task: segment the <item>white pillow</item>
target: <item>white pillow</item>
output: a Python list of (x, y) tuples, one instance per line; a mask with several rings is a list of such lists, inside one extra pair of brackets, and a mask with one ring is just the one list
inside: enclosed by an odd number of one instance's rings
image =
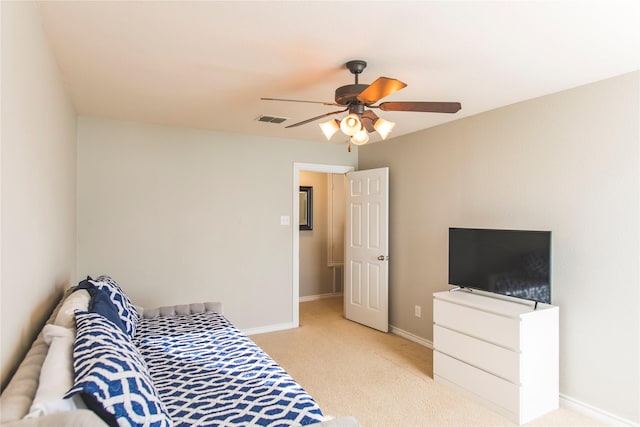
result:
[(61, 307), (53, 323), (56, 325), (62, 326), (66, 328), (71, 328), (75, 329), (75, 311), (88, 311), (89, 302), (91, 298), (89, 292), (83, 288), (79, 290), (75, 291), (68, 296)]
[(80, 399), (63, 399), (63, 397), (73, 385), (74, 380), (73, 361), (73, 348), (75, 337), (74, 330), (53, 324), (47, 324), (43, 329), (44, 340), (50, 345), (41, 369), (38, 387), (29, 412), (24, 418), (32, 418), (45, 415), (85, 407)]

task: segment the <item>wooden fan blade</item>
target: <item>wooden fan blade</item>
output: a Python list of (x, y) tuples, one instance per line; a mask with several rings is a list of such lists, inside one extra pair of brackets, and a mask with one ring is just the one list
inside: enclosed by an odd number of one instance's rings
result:
[(461, 109), (461, 104), (458, 102), (384, 102), (377, 107), (384, 111), (404, 111), (423, 112), (446, 113), (455, 113)]
[(290, 128), (295, 127), (309, 123), (320, 119), (326, 117), (344, 112), (348, 110), (348, 108), (345, 109), (328, 113), (308, 119), (285, 127), (286, 128)]
[(357, 96), (357, 99), (364, 104), (371, 104), (402, 89), (408, 85), (398, 80), (384, 77), (380, 77), (370, 85)]
[(326, 102), (316, 101), (300, 100), (288, 99), (272, 98), (268, 98), (264, 97), (259, 99), (262, 99), (260, 100), (275, 101), (294, 102), (309, 103), (320, 104), (332, 106), (340, 106), (339, 104)]

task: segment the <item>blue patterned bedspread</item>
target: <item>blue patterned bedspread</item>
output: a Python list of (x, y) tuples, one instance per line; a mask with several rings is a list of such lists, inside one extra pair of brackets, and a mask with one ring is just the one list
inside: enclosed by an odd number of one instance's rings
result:
[(223, 316), (217, 313), (208, 312), (193, 314), (141, 319), (137, 328), (135, 342), (144, 357), (159, 394), (176, 426), (233, 426), (242, 425), (279, 426), (312, 424), (324, 420), (317, 403), (282, 368)]

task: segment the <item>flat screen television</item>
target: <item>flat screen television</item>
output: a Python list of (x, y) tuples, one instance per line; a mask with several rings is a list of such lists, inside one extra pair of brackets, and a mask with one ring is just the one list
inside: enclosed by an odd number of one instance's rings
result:
[(460, 228), (449, 228), (449, 269), (448, 276), (449, 284), (457, 287), (474, 289), (544, 303), (551, 303), (550, 263), (551, 253), (551, 231), (509, 230)]

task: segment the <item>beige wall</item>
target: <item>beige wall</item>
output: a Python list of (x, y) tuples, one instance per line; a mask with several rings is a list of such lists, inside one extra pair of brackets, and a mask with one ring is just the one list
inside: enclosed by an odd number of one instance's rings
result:
[(357, 153), (348, 153), (343, 145), (327, 144), (147, 125), (80, 117), (78, 128), (78, 276), (109, 273), (119, 281), (135, 303), (146, 307), (207, 300), (223, 301), (225, 314), (243, 330), (292, 323), (293, 249), (293, 227), (280, 225), (280, 216), (292, 216), (293, 162), (347, 165), (356, 166)]
[[(636, 423), (640, 422), (640, 287), (639, 266), (640, 204), (639, 153), (640, 129), (639, 88), (640, 74), (638, 72), (517, 104), (381, 143), (364, 146), (359, 152), (359, 169), (390, 166), (390, 317), (392, 325), (432, 341), (432, 292), (447, 290), (447, 232), (449, 226), (552, 230), (552, 302), (560, 307), (561, 318), (560, 391), (564, 395)], [(423, 319), (413, 317), (413, 306), (419, 303), (423, 306)]]
[(313, 186), (313, 230), (300, 230), (299, 240), (300, 286), (300, 297), (321, 295), (333, 292), (333, 271), (328, 266), (327, 254), (328, 236), (328, 174), (315, 172), (300, 172), (300, 186)]
[(48, 48), (40, 22), (36, 2), (1, 2), (2, 20), (2, 40), (1, 209), (1, 332), (1, 380), (3, 385), (30, 344), (35, 332), (48, 314), (53, 298), (61, 293), (62, 288), (75, 282), (76, 115), (64, 91), (57, 68)]

